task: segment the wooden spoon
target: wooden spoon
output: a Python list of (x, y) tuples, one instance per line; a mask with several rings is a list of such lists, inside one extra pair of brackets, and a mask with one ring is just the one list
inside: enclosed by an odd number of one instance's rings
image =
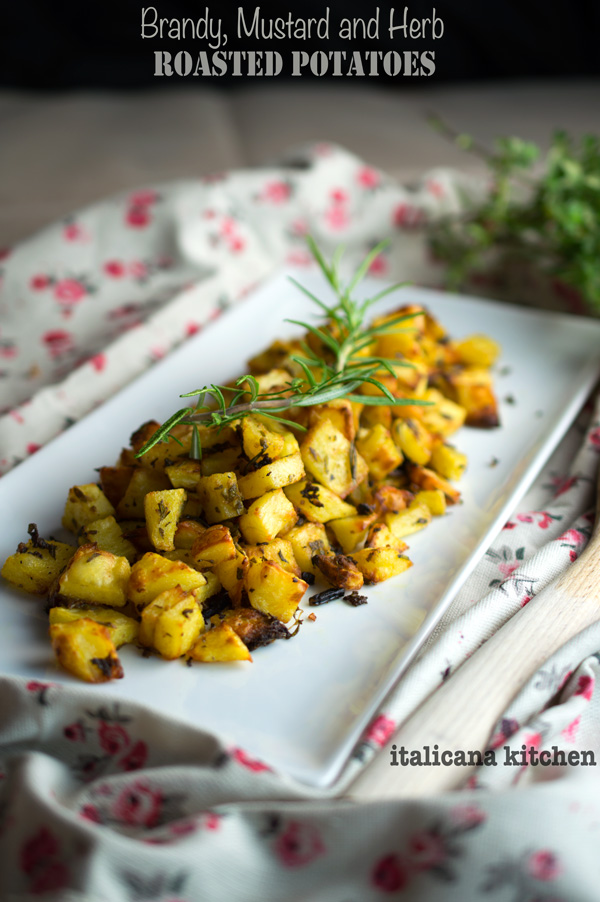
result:
[(600, 560), (599, 495), (594, 532), (583, 554), (556, 582), (549, 585), (522, 608), (488, 640), (438, 689), (413, 713), (351, 786), (350, 792), (353, 797), (363, 799), (383, 799), (424, 796), (456, 788), (467, 780), (470, 769), (461, 765), (437, 766), (391, 766), (392, 748), (423, 751), (424, 747), (438, 745), (438, 753), (477, 750), (482, 751), (486, 748), (493, 729), (516, 695), (547, 659), (569, 640), (600, 619)]

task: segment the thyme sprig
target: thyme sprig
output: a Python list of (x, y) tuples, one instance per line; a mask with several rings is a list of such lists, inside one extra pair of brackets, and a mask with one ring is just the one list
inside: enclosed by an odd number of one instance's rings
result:
[[(336, 296), (335, 304), (328, 305), (291, 277), (291, 282), (320, 308), (323, 321), (318, 325), (296, 320), (286, 320), (307, 330), (315, 339), (312, 348), (305, 340), (300, 343), (301, 353), (290, 354), (289, 359), (295, 363), (302, 374), (290, 378), (285, 384), (267, 392), (261, 392), (258, 380), (250, 373), (239, 377), (233, 385), (212, 384), (179, 396), (183, 398), (196, 398), (195, 406), (182, 408), (172, 415), (151, 437), (135, 455), (139, 458), (157, 444), (172, 439), (182, 444), (172, 430), (179, 424), (193, 426), (190, 458), (199, 459), (202, 453), (199, 425), (223, 428), (250, 414), (256, 413), (297, 429), (305, 428), (281, 414), (294, 408), (323, 404), (342, 397), (368, 405), (427, 403), (409, 399), (397, 398), (377, 376), (383, 369), (395, 377), (398, 366), (413, 366), (408, 361), (387, 359), (369, 354), (368, 347), (379, 335), (414, 317), (415, 313), (402, 314), (370, 327), (364, 326), (367, 313), (374, 303), (403, 285), (397, 284), (386, 287), (372, 297), (362, 301), (354, 300), (353, 293), (387, 243), (381, 242), (367, 255), (346, 285), (342, 284), (340, 270), (343, 248), (336, 250), (331, 263), (327, 263), (313, 239), (309, 237), (307, 245)], [(375, 396), (356, 393), (365, 382), (379, 389), (382, 394)], [(315, 350), (315, 346), (323, 349), (321, 354)]]
[(540, 271), (577, 292), (592, 311), (600, 311), (600, 137), (586, 135), (577, 143), (563, 131), (555, 132), (545, 158), (537, 145), (514, 137), (499, 139), (490, 150), (468, 135), (460, 134), (435, 116), (432, 122), (437, 129), (461, 148), (480, 157), (488, 166), (491, 187), (481, 202), (470, 205), (463, 213), (448, 217), (430, 227), (429, 242), (434, 256), (448, 266), (448, 286), (454, 289), (462, 287), (472, 276), (495, 268), (494, 261), (499, 259), (498, 274), (506, 270), (506, 261), (533, 262)]

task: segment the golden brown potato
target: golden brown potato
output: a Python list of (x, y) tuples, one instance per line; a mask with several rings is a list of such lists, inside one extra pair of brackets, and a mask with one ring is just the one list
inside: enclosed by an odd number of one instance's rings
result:
[(58, 661), (66, 670), (86, 682), (97, 683), (122, 678), (124, 673), (108, 629), (90, 618), (67, 623), (57, 623), (50, 626), (50, 640)]

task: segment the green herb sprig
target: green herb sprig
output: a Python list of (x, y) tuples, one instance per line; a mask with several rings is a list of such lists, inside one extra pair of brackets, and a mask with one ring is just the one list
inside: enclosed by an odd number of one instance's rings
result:
[(485, 161), (490, 171), (491, 187), (484, 200), (458, 216), (452, 216), (431, 227), (429, 242), (435, 257), (448, 265), (448, 287), (459, 288), (473, 272), (484, 272), (489, 266), (489, 258), (504, 260), (510, 259), (531, 261), (543, 272), (576, 290), (592, 309), (600, 310), (600, 139), (590, 135), (583, 137), (578, 145), (563, 131), (555, 133), (544, 161), (536, 144), (516, 138), (501, 138), (491, 151), (468, 135), (458, 133), (437, 118), (433, 118), (433, 125), (463, 149), (477, 155)]
[[(342, 284), (340, 270), (343, 248), (337, 250), (330, 264), (326, 262), (313, 239), (308, 237), (308, 245), (321, 270), (334, 291), (336, 298), (334, 305), (328, 305), (295, 280), (290, 280), (321, 309), (323, 321), (320, 326), (296, 320), (286, 320), (304, 328), (316, 338), (323, 351), (322, 356), (305, 342), (300, 343), (302, 353), (291, 354), (289, 359), (297, 365), (303, 375), (290, 378), (285, 385), (271, 391), (260, 392), (259, 381), (249, 373), (237, 379), (233, 386), (214, 384), (180, 395), (183, 399), (196, 397), (196, 406), (181, 408), (160, 427), (135, 455), (139, 458), (157, 444), (172, 439), (182, 444), (172, 431), (178, 424), (194, 426), (189, 457), (200, 460), (202, 453), (199, 425), (223, 428), (254, 412), (300, 430), (305, 428), (281, 415), (293, 408), (323, 404), (341, 397), (369, 405), (394, 404), (426, 404), (417, 400), (397, 398), (375, 375), (383, 369), (395, 376), (397, 366), (413, 366), (408, 361), (387, 359), (362, 353), (377, 336), (414, 317), (415, 313), (399, 315), (380, 325), (365, 327), (365, 316), (374, 303), (403, 285), (397, 284), (384, 288), (374, 296), (359, 302), (351, 296), (374, 260), (388, 243), (381, 242), (367, 255), (347, 284)], [(375, 385), (382, 393), (378, 396), (355, 394), (364, 382)]]

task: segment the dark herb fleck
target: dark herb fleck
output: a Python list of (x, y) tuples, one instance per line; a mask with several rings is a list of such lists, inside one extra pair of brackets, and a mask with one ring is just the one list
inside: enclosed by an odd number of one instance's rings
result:
[(112, 674), (115, 663), (114, 655), (110, 654), (103, 658), (92, 658), (90, 662), (97, 667), (105, 677), (110, 678)]
[(343, 597), (345, 592), (346, 591), (342, 588), (333, 587), (316, 594), (309, 599), (309, 606), (317, 606), (328, 603)]
[(351, 606), (355, 607), (363, 605), (368, 603), (368, 600), (366, 596), (359, 594), (355, 591), (345, 596), (343, 600)]
[(306, 582), (307, 584), (312, 586), (315, 582), (315, 575), (308, 571), (302, 571), (301, 576), (302, 580)]

